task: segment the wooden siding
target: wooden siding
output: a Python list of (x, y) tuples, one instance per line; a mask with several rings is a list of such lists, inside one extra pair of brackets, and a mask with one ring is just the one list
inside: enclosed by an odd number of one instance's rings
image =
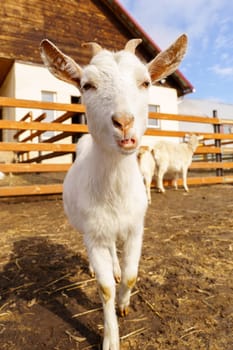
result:
[[(40, 43), (43, 38), (48, 38), (58, 45), (65, 53), (69, 55), (81, 65), (87, 64), (90, 58), (90, 49), (81, 47), (82, 42), (95, 41), (109, 49), (118, 50), (124, 47), (125, 43), (130, 39), (136, 37), (143, 37), (143, 42), (137, 50), (140, 57), (148, 62), (158, 54), (159, 49), (144, 32), (134, 23), (127, 16), (122, 8), (115, 3), (105, 0), (21, 0), (8, 0), (2, 2), (0, 8), (1, 27), (0, 36), (0, 87), (14, 60), (38, 64), (42, 64), (38, 48)], [(165, 86), (177, 89), (178, 96), (191, 92), (192, 88), (189, 82), (177, 71), (166, 79)], [(2, 59), (9, 60), (7, 69), (1, 66)]]
[(48, 0), (44, 1), (40, 0), (9, 0), (2, 3), (0, 9), (1, 26), (0, 39), (1, 43), (0, 48), (0, 57), (3, 57), (35, 63), (42, 63), (38, 49), (40, 41), (44, 38), (48, 38), (56, 43), (63, 50), (70, 55), (81, 64), (86, 64), (90, 56), (90, 52), (88, 48), (81, 48), (81, 43), (88, 41), (96, 41), (108, 48), (117, 49), (122, 48), (127, 40), (131, 37), (129, 32), (122, 25), (106, 6), (101, 1), (89, 0)]

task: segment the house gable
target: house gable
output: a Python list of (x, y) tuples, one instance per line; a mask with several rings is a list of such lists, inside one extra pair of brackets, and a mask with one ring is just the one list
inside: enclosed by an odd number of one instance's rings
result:
[[(47, 38), (56, 43), (64, 52), (72, 57), (82, 65), (87, 64), (90, 58), (90, 52), (88, 48), (81, 47), (83, 42), (94, 41), (98, 42), (104, 47), (115, 50), (123, 48), (126, 42), (133, 37), (143, 37), (143, 42), (138, 49), (138, 53), (146, 62), (153, 58), (160, 50), (156, 45), (130, 16), (119, 3), (118, 1), (108, 0), (58, 0), (54, 1), (50, 0), (45, 1), (39, 0), (35, 1), (21, 0), (9, 0), (1, 5), (0, 9), (1, 19), (1, 29), (0, 38), (1, 42), (0, 51), (0, 58), (8, 59), (8, 64), (14, 60), (37, 64), (41, 64), (41, 60), (38, 47), (40, 42), (43, 38)], [(192, 91), (192, 86), (178, 70), (166, 80), (166, 86), (171, 87), (176, 89), (179, 96)], [(0, 83), (7, 71), (5, 69), (1, 74)]]

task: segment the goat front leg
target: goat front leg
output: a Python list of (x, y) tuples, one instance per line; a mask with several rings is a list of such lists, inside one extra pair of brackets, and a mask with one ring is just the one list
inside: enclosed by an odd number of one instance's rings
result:
[[(121, 279), (121, 271), (117, 255), (116, 246), (114, 241), (110, 247), (109, 246), (109, 251), (112, 257), (112, 267), (115, 280), (118, 283), (120, 283)], [(94, 268), (93, 267), (91, 263), (89, 263), (89, 271), (92, 278), (96, 277), (95, 276)]]
[(135, 284), (137, 279), (139, 260), (140, 260), (142, 243), (143, 230), (143, 226), (141, 226), (140, 229), (138, 227), (135, 232), (131, 232), (128, 237), (124, 245), (123, 257), (122, 270), (122, 277), (120, 286), (118, 303), (119, 307), (119, 312), (121, 316), (125, 316), (128, 314), (130, 301), (131, 291)]
[(175, 172), (175, 176), (172, 182), (173, 182), (173, 185), (176, 191), (178, 189), (178, 185), (177, 182), (178, 178), (178, 174), (176, 173)]
[(146, 189), (147, 196), (148, 202), (148, 204), (151, 204), (151, 186), (152, 178), (149, 177), (151, 176), (145, 176), (144, 181), (144, 182)]
[(163, 179), (165, 172), (162, 168), (160, 168), (158, 169), (157, 180), (157, 186), (160, 192), (164, 193), (165, 191), (163, 184)]
[(186, 192), (190, 192), (189, 191), (187, 184), (187, 173), (188, 169), (183, 169), (182, 178), (183, 176), (183, 186)]
[(119, 283), (120, 283), (121, 279), (121, 270), (117, 254), (115, 241), (109, 249), (112, 259), (112, 265), (114, 277), (116, 282)]
[(99, 289), (99, 293), (102, 301), (103, 306), (104, 318), (104, 331), (103, 350), (120, 350), (119, 339), (119, 333), (116, 313), (115, 308), (115, 282), (113, 274), (113, 267), (112, 256), (109, 248), (99, 246), (95, 246), (88, 250), (88, 252), (90, 263), (95, 273)]

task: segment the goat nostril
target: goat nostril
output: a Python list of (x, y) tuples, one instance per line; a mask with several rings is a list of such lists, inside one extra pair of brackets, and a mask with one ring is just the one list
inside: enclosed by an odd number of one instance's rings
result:
[(119, 119), (113, 116), (112, 118), (112, 122), (114, 126), (115, 127), (119, 129), (123, 129), (121, 128), (123, 127), (121, 121), (120, 123)]
[(132, 127), (134, 122), (134, 117), (133, 117), (130, 115), (120, 115), (122, 116), (113, 115), (112, 118), (112, 122), (115, 128), (116, 128), (120, 130), (124, 130), (128, 129)]

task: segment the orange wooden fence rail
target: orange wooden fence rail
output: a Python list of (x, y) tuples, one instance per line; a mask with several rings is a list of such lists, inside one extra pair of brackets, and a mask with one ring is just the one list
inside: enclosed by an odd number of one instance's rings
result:
[[(18, 156), (19, 163), (0, 163), (0, 171), (4, 173), (25, 174), (38, 174), (39, 178), (42, 174), (55, 173), (65, 173), (71, 165), (71, 163), (61, 163), (58, 157), (68, 154), (75, 154), (76, 144), (72, 142), (71, 137), (77, 135), (81, 135), (88, 132), (87, 124), (72, 124), (72, 118), (76, 115), (85, 113), (85, 106), (77, 104), (65, 104), (36, 101), (22, 100), (4, 97), (0, 97), (0, 107), (5, 108), (9, 107), (14, 108), (25, 108), (29, 110), (23, 118), (19, 121), (5, 119), (0, 121), (0, 130), (11, 131), (15, 131), (14, 138), (17, 141), (7, 142), (0, 142), (0, 152), (15, 152)], [(198, 171), (203, 173), (196, 173), (195, 176), (190, 175), (187, 183), (191, 185), (221, 183), (233, 183), (233, 134), (225, 134), (220, 132), (220, 126), (227, 124), (233, 124), (233, 121), (218, 118), (158, 113), (151, 113), (149, 117), (153, 119), (166, 120), (195, 123), (198, 125), (203, 124), (208, 124), (213, 126), (213, 133), (201, 133), (208, 144), (198, 147), (195, 154), (198, 159), (192, 163), (190, 168), (191, 174)], [(62, 193), (62, 183), (40, 184), (21, 186), (3, 186), (0, 179), (0, 197), (9, 196)], [(145, 135), (164, 137), (184, 137), (190, 130), (184, 131), (164, 130), (148, 128)], [(44, 110), (56, 110), (64, 113), (58, 117), (51, 123), (45, 122), (46, 115)], [(56, 134), (47, 139), (41, 140), (40, 136), (47, 131), (54, 131)], [(56, 159), (56, 163), (42, 163), (46, 158), (47, 161)], [(34, 109), (41, 111), (39, 115), (34, 118)], [(19, 156), (26, 152), (27, 156), (26, 160)], [(223, 160), (226, 154), (228, 160)], [(180, 178), (177, 184), (181, 184)], [(30, 134), (25, 134), (30, 130)], [(218, 170), (218, 176), (215, 175)]]

